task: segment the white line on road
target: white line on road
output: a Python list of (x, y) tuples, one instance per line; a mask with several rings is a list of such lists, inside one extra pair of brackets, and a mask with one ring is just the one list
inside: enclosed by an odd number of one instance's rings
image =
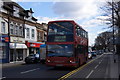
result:
[(20, 73), (22, 74), (34, 71), (39, 69), (41, 68), (38, 68), (34, 69), (22, 72)]
[(95, 60), (103, 56), (103, 54), (99, 56), (100, 57), (95, 58)]
[(2, 79), (3, 79), (7, 77), (2, 77)]
[(91, 74), (92, 74), (94, 70), (92, 70), (88, 75), (86, 78), (89, 78)]
[(2, 77), (1, 79), (0, 77), (0, 80), (3, 79), (7, 78), (6, 77)]
[(98, 63), (101, 64), (101, 62)]
[(99, 65), (96, 65), (95, 68), (96, 69)]

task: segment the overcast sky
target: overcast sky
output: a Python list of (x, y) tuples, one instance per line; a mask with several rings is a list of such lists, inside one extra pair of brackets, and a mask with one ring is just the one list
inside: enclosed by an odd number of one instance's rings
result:
[[(98, 19), (100, 18), (104, 18), (107, 16), (101, 16), (103, 12), (99, 8), (99, 7), (104, 5), (105, 1), (106, 0), (63, 0), (65, 1), (61, 0), (19, 0), (19, 1), (17, 0), (18, 1), (17, 3), (21, 5), (24, 9), (28, 9), (32, 8), (34, 12), (33, 16), (37, 18), (38, 20), (38, 22), (43, 23), (41, 22), (47, 23), (48, 21), (55, 20), (64, 20), (68, 19), (73, 20), (83, 27), (87, 32), (88, 30), (89, 36), (89, 45), (90, 45), (94, 44), (94, 40), (97, 36), (100, 33), (106, 30), (107, 29), (103, 29), (108, 27), (104, 24), (104, 22), (100, 20)], [(12, 0), (15, 1), (16, 1), (16, 0)]]

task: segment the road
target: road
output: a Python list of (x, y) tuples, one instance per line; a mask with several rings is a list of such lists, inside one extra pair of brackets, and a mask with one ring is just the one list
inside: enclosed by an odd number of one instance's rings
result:
[(3, 68), (3, 77), (8, 78), (59, 78), (59, 77), (64, 75), (71, 71), (73, 69), (69, 69), (67, 70), (64, 68), (58, 69), (60, 68), (56, 69), (58, 68), (48, 67), (44, 65), (46, 64), (28, 64), (26, 65), (25, 63), (24, 65), (16, 66), (7, 68)]
[(78, 70), (74, 71), (72, 72), (74, 73), (70, 73), (73, 75), (68, 75), (61, 77), (64, 78), (67, 80), (70, 79), (79, 79), (77, 78), (81, 79), (79, 78), (84, 79), (108, 79), (109, 80), (110, 79), (119, 80), (118, 77), (118, 64), (116, 63), (112, 63), (114, 62), (113, 59), (113, 54), (105, 54), (103, 55), (102, 55), (96, 58), (88, 63), (83, 67), (82, 68), (78, 68)]
[[(65, 75), (65, 79), (76, 78), (110, 78), (110, 64), (111, 54), (103, 54), (105, 55), (100, 55), (96, 57), (91, 60), (89, 60), (87, 64), (83, 65), (79, 68), (77, 69), (79, 70), (74, 71), (74, 69), (70, 68), (58, 68), (48, 67), (44, 64), (25, 64), (17, 66), (4, 68), (2, 69), (3, 71), (3, 78), (40, 78), (38, 79), (42, 78), (46, 79), (50, 78), (53, 79), (51, 78), (58, 79), (62, 79)], [(66, 75), (70, 73), (71, 73), (73, 74), (70, 75)]]

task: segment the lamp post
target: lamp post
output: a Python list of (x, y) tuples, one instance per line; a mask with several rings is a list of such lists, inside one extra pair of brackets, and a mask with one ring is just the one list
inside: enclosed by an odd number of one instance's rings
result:
[(115, 33), (114, 24), (114, 4), (113, 0), (112, 1), (112, 21), (113, 33), (113, 51), (114, 59), (114, 63), (116, 63), (115, 54), (115, 40), (114, 31)]

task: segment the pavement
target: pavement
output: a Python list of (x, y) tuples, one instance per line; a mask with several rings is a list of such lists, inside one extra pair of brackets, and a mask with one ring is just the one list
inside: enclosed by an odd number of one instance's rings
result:
[(3, 68), (15, 66), (23, 64), (25, 64), (25, 62), (23, 61), (15, 61), (17, 62), (13, 62), (0, 64), (0, 68)]
[(120, 80), (120, 53), (118, 56), (118, 68), (119, 76), (119, 80)]
[(116, 55), (112, 54), (114, 55), (110, 57), (110, 78), (119, 78), (119, 63), (120, 63), (119, 59), (119, 55), (115, 54)]

